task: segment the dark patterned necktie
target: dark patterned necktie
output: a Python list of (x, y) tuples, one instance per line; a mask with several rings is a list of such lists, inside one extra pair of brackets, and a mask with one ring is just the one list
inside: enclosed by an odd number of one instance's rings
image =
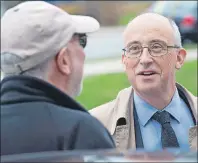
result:
[(177, 138), (173, 129), (170, 123), (170, 115), (167, 111), (163, 111), (161, 112), (156, 112), (153, 116), (152, 118), (157, 121), (157, 122), (161, 124), (162, 127), (161, 136), (162, 147), (165, 148), (172, 148), (179, 147), (179, 144)]

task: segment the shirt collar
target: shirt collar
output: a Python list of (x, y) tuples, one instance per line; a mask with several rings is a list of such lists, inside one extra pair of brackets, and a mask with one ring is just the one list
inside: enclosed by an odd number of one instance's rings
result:
[(180, 113), (179, 109), (181, 106), (181, 101), (177, 88), (172, 99), (168, 106), (163, 109), (164, 110), (166, 110), (168, 112), (180, 123)]
[[(134, 92), (134, 101), (138, 117), (139, 117), (139, 121), (142, 126), (145, 126), (154, 114), (159, 110), (149, 104), (140, 97)], [(165, 110), (168, 112), (180, 123), (180, 113), (178, 109), (179, 109), (181, 104), (179, 103), (181, 102), (180, 99), (177, 88), (172, 99), (168, 106), (163, 109), (162, 111)]]
[(140, 124), (143, 126), (145, 126), (147, 123), (151, 118), (156, 111), (157, 113), (157, 109), (156, 109), (145, 101), (135, 93), (135, 90), (134, 93), (134, 101), (136, 109)]

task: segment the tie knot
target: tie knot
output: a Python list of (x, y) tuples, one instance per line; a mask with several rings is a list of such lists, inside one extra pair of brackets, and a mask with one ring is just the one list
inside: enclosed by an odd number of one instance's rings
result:
[(162, 125), (166, 123), (170, 123), (170, 115), (167, 111), (163, 111), (161, 112), (159, 111), (155, 113), (152, 118), (158, 122)]

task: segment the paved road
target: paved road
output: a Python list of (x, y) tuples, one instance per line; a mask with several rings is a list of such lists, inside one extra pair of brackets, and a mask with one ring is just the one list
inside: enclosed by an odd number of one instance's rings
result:
[(86, 49), (85, 47), (86, 59), (89, 60), (94, 60), (103, 58), (116, 57), (120, 56), (121, 52), (122, 53), (123, 44), (122, 35), (123, 30), (124, 32), (124, 27), (120, 26), (122, 27), (102, 27), (98, 32), (88, 35), (88, 43)]

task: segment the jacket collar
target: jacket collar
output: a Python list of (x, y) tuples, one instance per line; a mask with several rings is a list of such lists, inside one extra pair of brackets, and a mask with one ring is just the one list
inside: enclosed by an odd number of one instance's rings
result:
[[(130, 107), (129, 106), (129, 101), (133, 102), (133, 100), (129, 98), (133, 98), (133, 93), (134, 91), (131, 85), (130, 87), (129, 87), (125, 89), (120, 92), (119, 93), (115, 101), (116, 101), (113, 107), (114, 109), (114, 118), (112, 122), (112, 126), (110, 131), (112, 135), (115, 131), (115, 129), (117, 125), (118, 120), (121, 118), (125, 118), (126, 121), (127, 117), (127, 111), (128, 111)], [(187, 102), (188, 102), (192, 112), (194, 116), (195, 122), (197, 125), (197, 97), (196, 97), (187, 90), (181, 85), (177, 83), (176, 82), (176, 86), (178, 90), (179, 94), (184, 94), (185, 98), (186, 96)]]
[(120, 118), (124, 118), (126, 120), (127, 115), (127, 111), (129, 107), (129, 103), (133, 90), (131, 85), (129, 88), (125, 88), (124, 90), (120, 91), (115, 101), (116, 101), (113, 107), (114, 109), (115, 116), (114, 116), (111, 129), (110, 131), (112, 135), (115, 131), (115, 129), (117, 125), (117, 123)]
[(186, 98), (187, 101), (191, 110), (193, 115), (195, 116), (193, 117), (196, 125), (197, 125), (198, 118), (197, 115), (197, 102), (198, 98), (195, 96), (185, 88), (181, 85), (178, 83), (176, 85), (178, 89), (178, 91), (181, 97), (182, 93), (184, 96), (182, 97)]
[(20, 103), (25, 102), (33, 102), (31, 101), (40, 102), (47, 102), (51, 103), (68, 108), (75, 110), (79, 110), (88, 113), (84, 108), (70, 97), (63, 92), (52, 85), (40, 79), (33, 77), (28, 76), (16, 75), (17, 76), (12, 76), (4, 78), (1, 82), (1, 105), (12, 104)]

